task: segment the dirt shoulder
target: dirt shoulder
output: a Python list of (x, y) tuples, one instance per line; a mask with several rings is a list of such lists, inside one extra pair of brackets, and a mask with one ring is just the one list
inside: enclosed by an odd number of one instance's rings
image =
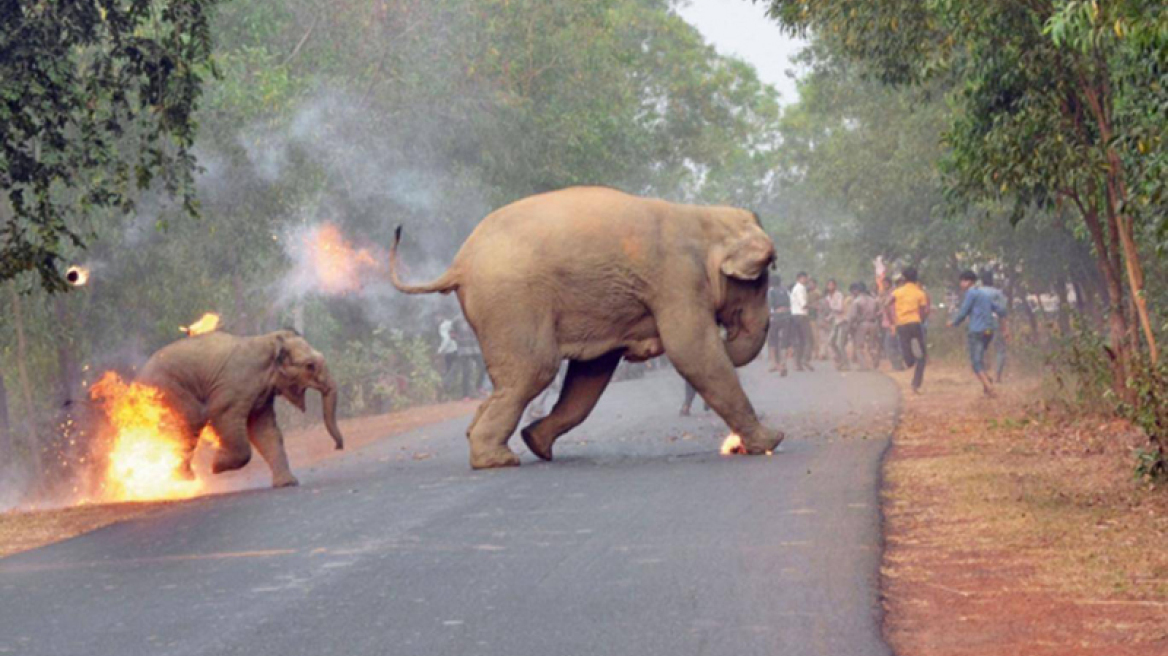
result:
[[(294, 470), (317, 464), (340, 453), (350, 453), (369, 444), (425, 426), (472, 414), (478, 401), (461, 401), (419, 407), (382, 415), (363, 417), (340, 421), (340, 427), (346, 438), (346, 451), (338, 452), (333, 449), (332, 441), (322, 426), (288, 432), (284, 440)], [(105, 526), (166, 508), (187, 501), (165, 501), (140, 503), (92, 504), (49, 510), (0, 513), (0, 558), (70, 538)], [(258, 458), (250, 467), (267, 468)]]
[(883, 497), (886, 543), (882, 575), (888, 641), (900, 656), (1013, 655), (1168, 655), (1168, 490), (1141, 488), (1132, 480), (1133, 449), (1142, 443), (1140, 435), (1124, 422), (1097, 418), (1061, 417), (1044, 409), (1037, 380), (1006, 384), (997, 399), (985, 401), (968, 369), (930, 366), (922, 395), (911, 394), (908, 375), (892, 374), (902, 388), (904, 411), (886, 461)]

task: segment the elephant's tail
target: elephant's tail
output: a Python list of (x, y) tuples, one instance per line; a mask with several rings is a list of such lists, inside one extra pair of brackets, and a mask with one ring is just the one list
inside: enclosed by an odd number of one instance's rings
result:
[(422, 294), (438, 292), (445, 294), (457, 289), (459, 285), (453, 270), (449, 269), (437, 279), (429, 283), (416, 285), (409, 285), (402, 282), (398, 274), (398, 250), (402, 233), (402, 228), (399, 224), (396, 229), (394, 241), (389, 257), (389, 271), (391, 282), (396, 289), (406, 294)]

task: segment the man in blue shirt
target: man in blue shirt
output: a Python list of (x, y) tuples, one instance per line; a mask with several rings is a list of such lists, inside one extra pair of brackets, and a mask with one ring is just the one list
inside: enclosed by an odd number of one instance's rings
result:
[(967, 343), (972, 367), (975, 374), (983, 386), (983, 390), (986, 396), (994, 396), (990, 377), (985, 371), (985, 353), (994, 335), (994, 316), (1005, 317), (1008, 311), (997, 302), (998, 296), (986, 290), (974, 287), (978, 277), (973, 271), (967, 270), (960, 274), (959, 284), (965, 295), (958, 315), (948, 324), (953, 327), (960, 325), (966, 318), (970, 319), (967, 338)]
[[(995, 356), (995, 382), (1000, 385), (1003, 379), (1004, 368), (1006, 364), (1008, 345), (1010, 338), (1009, 323), (1002, 317), (995, 314), (995, 338), (992, 343)], [(994, 275), (992, 270), (987, 270), (981, 273), (981, 289), (991, 294), (995, 302), (999, 307), (1009, 309), (1009, 303), (1007, 298), (1000, 288), (994, 286)]]

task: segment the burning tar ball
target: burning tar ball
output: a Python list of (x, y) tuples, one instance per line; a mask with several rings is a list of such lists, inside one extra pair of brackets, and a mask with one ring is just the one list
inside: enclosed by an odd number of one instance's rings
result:
[(67, 282), (71, 285), (77, 287), (83, 286), (88, 282), (89, 276), (89, 269), (78, 265), (72, 265), (66, 272), (65, 277)]

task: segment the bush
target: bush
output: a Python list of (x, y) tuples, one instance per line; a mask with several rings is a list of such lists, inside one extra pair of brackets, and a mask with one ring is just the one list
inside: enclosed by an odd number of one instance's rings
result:
[(1118, 409), (1119, 413), (1130, 420), (1149, 437), (1149, 445), (1137, 454), (1136, 476), (1146, 480), (1168, 480), (1168, 364), (1161, 363), (1154, 366), (1148, 361), (1141, 360), (1133, 364), (1128, 380), (1128, 386), (1135, 392), (1135, 400), (1132, 404), (1120, 403)]
[(330, 366), (339, 384), (341, 411), (348, 416), (382, 413), (437, 401), (441, 387), (441, 378), (433, 363), (431, 346), (421, 337), (407, 337), (400, 331), (377, 328), (368, 339), (349, 341), (340, 352), (333, 356)]
[(1071, 335), (1063, 338), (1048, 362), (1060, 389), (1071, 396), (1071, 404), (1082, 410), (1111, 413), (1126, 419), (1142, 430), (1148, 439), (1148, 445), (1137, 453), (1135, 474), (1140, 480), (1157, 481), (1168, 480), (1168, 365), (1163, 363), (1154, 366), (1146, 359), (1133, 360), (1130, 364), (1126, 385), (1132, 393), (1130, 401), (1126, 401), (1111, 387), (1111, 370), (1103, 336), (1081, 325)]

